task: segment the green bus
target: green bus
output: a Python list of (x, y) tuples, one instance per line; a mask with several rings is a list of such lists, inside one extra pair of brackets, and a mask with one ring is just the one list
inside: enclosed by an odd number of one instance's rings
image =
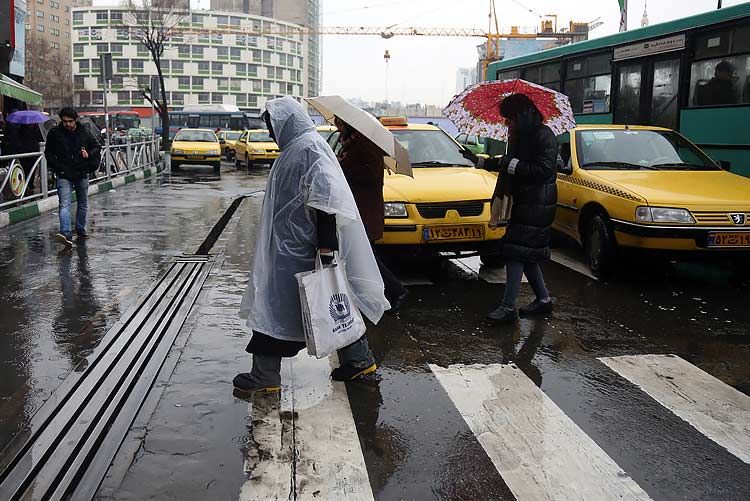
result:
[(631, 124), (660, 126), (678, 130), (732, 172), (750, 177), (750, 2), (686, 18), (543, 51), (491, 64), (488, 70), (489, 80), (521, 78), (565, 93), (569, 98), (578, 124)]

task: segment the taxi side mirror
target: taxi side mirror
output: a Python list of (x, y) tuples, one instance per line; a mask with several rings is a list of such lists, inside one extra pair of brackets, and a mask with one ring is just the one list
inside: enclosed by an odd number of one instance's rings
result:
[(565, 164), (563, 163), (558, 163), (557, 168), (558, 173), (564, 174), (567, 175), (572, 175), (573, 171), (572, 164), (569, 162)]

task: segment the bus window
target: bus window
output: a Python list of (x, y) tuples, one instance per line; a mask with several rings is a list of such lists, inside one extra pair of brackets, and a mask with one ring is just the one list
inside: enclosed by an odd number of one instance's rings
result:
[(708, 33), (697, 38), (694, 51), (696, 59), (704, 59), (691, 64), (689, 106), (717, 106), (750, 103), (750, 54), (746, 54), (750, 49), (750, 25), (744, 25), (734, 29)]
[(201, 116), (199, 115), (188, 115), (187, 120), (187, 127), (192, 128), (197, 128), (202, 127), (201, 122)]
[(210, 128), (214, 129), (218, 128), (222, 128), (222, 115), (213, 114), (209, 116), (209, 124)]
[(211, 115), (209, 114), (202, 114), (197, 117), (199, 118), (198, 119), (199, 127), (204, 128), (210, 128), (210, 119)]
[[(610, 111), (611, 76), (611, 54), (607, 53), (567, 61), (567, 72), (564, 87), (564, 92), (569, 98), (573, 112), (579, 114), (606, 113)], [(551, 84), (547, 86), (554, 88)]]
[(497, 75), (497, 80), (504, 80), (515, 79), (520, 78), (520, 70), (508, 70), (510, 71), (498, 72)]

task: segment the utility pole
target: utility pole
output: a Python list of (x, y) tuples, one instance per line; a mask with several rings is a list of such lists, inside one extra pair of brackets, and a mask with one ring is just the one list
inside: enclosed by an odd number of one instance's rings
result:
[(389, 50), (385, 50), (384, 56), (385, 66), (386, 64), (385, 75), (385, 97), (386, 105), (389, 101), (388, 90), (388, 76), (389, 64), (391, 56), (390, 55)]
[(111, 177), (110, 154), (110, 119), (108, 110), (107, 97), (109, 89), (109, 83), (112, 78), (113, 72), (112, 53), (105, 53), (100, 56), (100, 71), (103, 84), (103, 100), (105, 119), (105, 161), (107, 177)]
[(722, 7), (722, 0), (718, 0), (718, 4), (717, 9), (721, 9)]

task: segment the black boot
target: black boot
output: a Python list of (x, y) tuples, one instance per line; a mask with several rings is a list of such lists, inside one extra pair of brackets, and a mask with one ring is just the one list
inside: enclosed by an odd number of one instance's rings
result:
[(517, 319), (517, 315), (515, 310), (508, 309), (503, 306), (499, 306), (499, 307), (487, 315), (487, 319), (491, 320), (498, 323), (509, 323), (513, 322)]
[(545, 302), (535, 299), (533, 302), (526, 306), (520, 308), (519, 312), (521, 316), (526, 316), (545, 315), (551, 313), (553, 310), (553, 304), (551, 300)]

